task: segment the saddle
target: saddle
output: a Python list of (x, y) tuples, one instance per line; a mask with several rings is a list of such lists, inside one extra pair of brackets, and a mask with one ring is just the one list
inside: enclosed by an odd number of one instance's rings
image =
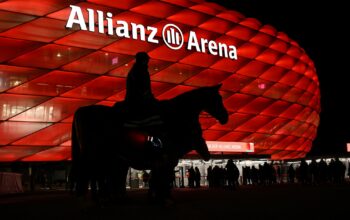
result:
[(162, 125), (164, 123), (162, 120), (160, 115), (153, 115), (145, 118), (140, 119), (126, 118), (124, 122), (123, 126), (127, 128), (145, 128), (149, 127), (158, 126)]

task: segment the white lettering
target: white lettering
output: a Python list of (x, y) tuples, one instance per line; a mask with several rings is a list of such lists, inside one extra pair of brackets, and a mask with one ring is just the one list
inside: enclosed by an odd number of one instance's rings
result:
[(107, 25), (107, 34), (109, 35), (113, 35), (113, 24), (112, 15), (113, 17), (112, 13), (108, 12), (106, 15)]
[(229, 54), (229, 58), (232, 59), (237, 60), (238, 58), (237, 54), (237, 50), (235, 46), (230, 45), (229, 48), (230, 49)]
[(138, 32), (139, 30), (140, 39), (143, 41), (145, 41), (145, 29), (143, 25), (142, 24), (138, 24), (138, 25), (134, 23), (131, 23), (132, 29), (132, 38), (134, 39), (138, 39)]
[(151, 31), (149, 35), (147, 40), (149, 41), (147, 42), (155, 43), (159, 43), (158, 39), (156, 39), (154, 38), (157, 33), (158, 29), (153, 27), (148, 26), (147, 29), (149, 31)]
[(93, 32), (95, 31), (94, 16), (94, 10), (90, 9), (87, 9), (88, 13), (89, 29), (89, 31)]
[[(70, 15), (66, 25), (66, 28), (72, 28), (73, 24), (79, 24), (81, 30), (87, 30), (83, 15), (80, 7), (72, 5), (70, 5), (71, 9)], [(77, 17), (77, 19), (74, 18)]]
[(211, 40), (210, 42), (209, 40), (208, 47), (209, 51), (212, 55), (216, 55), (218, 54), (217, 51), (218, 47), (217, 49), (217, 45), (215, 41)]
[(225, 56), (223, 57), (228, 57), (228, 52), (227, 45), (222, 43), (220, 43), (218, 44), (219, 52), (219, 56), (221, 57)]
[[(88, 16), (88, 31), (93, 32), (95, 31), (96, 21), (98, 28), (98, 32), (103, 34), (105, 30), (104, 24), (107, 23), (107, 34), (112, 35), (114, 34), (121, 38), (131, 38), (137, 40), (146, 41), (146, 30), (147, 32), (147, 42), (157, 44), (159, 44), (159, 39), (157, 39), (158, 28), (150, 26), (145, 26), (141, 24), (131, 23), (121, 20), (117, 20), (113, 23), (113, 15), (111, 12), (107, 12), (105, 17), (104, 11), (96, 10), (97, 16), (95, 20), (95, 13), (94, 9), (87, 8)], [(203, 53), (208, 53), (212, 55), (228, 58), (234, 60), (238, 60), (237, 48), (233, 45), (229, 45), (204, 38), (198, 39), (196, 34), (194, 31), (190, 31), (188, 37), (187, 50), (194, 50)], [(168, 24), (163, 27), (162, 33), (163, 41), (170, 49), (176, 50), (179, 49), (183, 46), (184, 38), (181, 30), (176, 24)], [(87, 30), (87, 26), (81, 8), (78, 6), (70, 5), (71, 11), (65, 28), (72, 28), (74, 24), (79, 25), (81, 30)]]
[(205, 47), (206, 49), (206, 43), (207, 45), (208, 41), (209, 40), (201, 38), (201, 52), (204, 53), (206, 52)]
[(97, 10), (98, 20), (98, 32), (100, 33), (104, 33), (104, 24), (103, 19), (104, 21), (103, 11), (101, 11)]
[(199, 52), (201, 51), (198, 43), (197, 37), (195, 33), (196, 32), (190, 31), (189, 34), (187, 49), (190, 50), (193, 48), (191, 47), (195, 47), (196, 51)]
[(120, 37), (130, 38), (128, 26), (127, 22), (119, 20), (116, 23), (119, 25), (123, 25), (120, 27), (116, 27), (116, 34), (119, 38)]

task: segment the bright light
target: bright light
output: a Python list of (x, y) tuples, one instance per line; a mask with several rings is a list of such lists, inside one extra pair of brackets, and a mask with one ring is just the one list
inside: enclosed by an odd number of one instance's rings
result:
[(254, 152), (254, 143), (240, 142), (232, 142), (214, 141), (206, 141), (208, 148), (210, 152)]

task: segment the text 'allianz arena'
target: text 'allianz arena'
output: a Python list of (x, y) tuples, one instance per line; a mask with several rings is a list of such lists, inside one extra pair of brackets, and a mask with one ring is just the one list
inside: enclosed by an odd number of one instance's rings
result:
[[(128, 0), (118, 1), (98, 0), (76, 1), (49, 0), (45, 1), (35, 0), (20, 1), (14, 0), (0, 2), (0, 162), (13, 161), (54, 161), (69, 160), (71, 156), (70, 146), (71, 124), (74, 112), (81, 106), (96, 104), (112, 106), (116, 102), (124, 99), (127, 74), (134, 61), (134, 55), (139, 51), (147, 51), (151, 58), (149, 68), (151, 76), (153, 93), (159, 99), (167, 99), (196, 88), (222, 83), (221, 92), (230, 115), (228, 124), (221, 125), (214, 119), (205, 114), (200, 118), (206, 141), (240, 142), (254, 143), (255, 149), (254, 155), (271, 155), (271, 159), (288, 159), (304, 157), (310, 150), (319, 124), (320, 100), (319, 84), (314, 65), (303, 49), (284, 33), (279, 32), (269, 25), (264, 25), (252, 18), (247, 18), (238, 12), (201, 0)], [(110, 15), (114, 25), (119, 21), (157, 28), (152, 43), (146, 40), (129, 38), (107, 33), (107, 21), (98, 21), (96, 10)], [(180, 48), (172, 49), (164, 43), (164, 35), (161, 30), (168, 24), (173, 24), (183, 32), (184, 45)], [(71, 5), (81, 8), (85, 26), (96, 31), (83, 30), (76, 22), (70, 29), (66, 27), (72, 9)], [(198, 50), (195, 46), (189, 51), (187, 45), (192, 31), (198, 39), (207, 39), (208, 43)], [(224, 51), (219, 51), (219, 45), (235, 45), (237, 60), (226, 56)], [(94, 11), (95, 17), (89, 19), (87, 8)], [(151, 35), (152, 30), (148, 28), (145, 32), (146, 39)], [(101, 24), (104, 30), (102, 34), (97, 30)], [(216, 155), (223, 152), (211, 152)]]

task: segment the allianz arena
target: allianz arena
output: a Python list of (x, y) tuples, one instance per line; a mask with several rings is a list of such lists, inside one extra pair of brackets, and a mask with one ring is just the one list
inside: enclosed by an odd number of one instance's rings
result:
[[(203, 113), (201, 120), (205, 140), (217, 143), (233, 142), (254, 143), (254, 152), (250, 152), (251, 156), (269, 155), (272, 160), (303, 158), (310, 150), (319, 125), (320, 97), (319, 84), (313, 62), (299, 45), (285, 34), (268, 25), (262, 24), (254, 18), (248, 18), (238, 12), (201, 0), (132, 0), (114, 1), (102, 0), (72, 1), (50, 0), (45, 1), (35, 0), (20, 1), (19, 0), (0, 2), (0, 162), (22, 161), (26, 162), (41, 161), (61, 161), (70, 160), (71, 154), (70, 146), (71, 124), (74, 112), (81, 106), (96, 104), (112, 106), (116, 101), (124, 100), (125, 92), (126, 76), (134, 61), (134, 55), (139, 51), (147, 51), (151, 58), (149, 67), (154, 95), (159, 99), (168, 99), (184, 92), (200, 87), (222, 83), (221, 92), (230, 115), (229, 123), (221, 125), (214, 119)], [(98, 18), (97, 10), (110, 18), (114, 25), (119, 21), (125, 21), (130, 27), (132, 23), (155, 28), (159, 30), (153, 37), (153, 42), (142, 40), (140, 29), (134, 40), (131, 32), (123, 33), (129, 37), (117, 35), (115, 29), (108, 35), (108, 20)], [(173, 24), (182, 31), (183, 47), (174, 50), (165, 44), (164, 35), (161, 31), (168, 24)], [(207, 43), (198, 51), (196, 45), (188, 49), (191, 32), (199, 39), (207, 39)], [(81, 9), (81, 15), (75, 14), (72, 28), (66, 28), (72, 9), (71, 4)], [(219, 50), (219, 45), (234, 46), (236, 50), (232, 56), (225, 56), (225, 49)], [(211, 150), (212, 154), (226, 155), (243, 153)], [(152, 30), (145, 28), (146, 40), (150, 37)], [(95, 16), (89, 18), (89, 8)], [(102, 24), (103, 33), (99, 33)], [(83, 30), (84, 24), (88, 30)], [(177, 43), (177, 38), (172, 43)]]

